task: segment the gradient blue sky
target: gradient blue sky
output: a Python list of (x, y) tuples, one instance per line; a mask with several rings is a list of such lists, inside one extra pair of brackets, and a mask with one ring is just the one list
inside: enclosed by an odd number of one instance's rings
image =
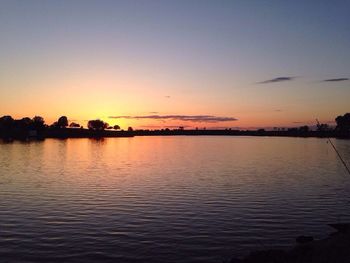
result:
[[(148, 1), (28, 1), (0, 1), (0, 115), (10, 114), (16, 117), (43, 115), (48, 122), (52, 122), (61, 115), (66, 115), (71, 119), (83, 123), (86, 119), (101, 118), (112, 124), (139, 127), (163, 127), (167, 125), (180, 125), (216, 127), (294, 126), (300, 123), (311, 124), (316, 116), (323, 121), (331, 121), (338, 115), (349, 111), (350, 81), (323, 82), (327, 79), (350, 77), (350, 1)], [(219, 117), (235, 117), (237, 121), (209, 122), (191, 122), (178, 118), (158, 118), (164, 115), (211, 115)], [(291, 80), (264, 84), (256, 83), (280, 77), (296, 77)], [(129, 118), (112, 119), (108, 116), (139, 116), (152, 115), (148, 118), (138, 119)]]

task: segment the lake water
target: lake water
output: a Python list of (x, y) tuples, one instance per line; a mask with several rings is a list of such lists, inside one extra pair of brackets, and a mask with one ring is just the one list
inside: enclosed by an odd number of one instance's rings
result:
[[(250, 137), (175, 137), (160, 137), (110, 138), (104, 140), (82, 139), (72, 139), (62, 140), (48, 139), (42, 142), (0, 144), (0, 258), (5, 261), (40, 262), (150, 262), (154, 263), (179, 262), (223, 262), (231, 257), (243, 255), (252, 250), (292, 245), (297, 235), (312, 235), (319, 238), (327, 235), (332, 230), (325, 224), (350, 221), (350, 179), (334, 151), (325, 139), (306, 138)], [(350, 140), (333, 140), (346, 161), (350, 163)]]

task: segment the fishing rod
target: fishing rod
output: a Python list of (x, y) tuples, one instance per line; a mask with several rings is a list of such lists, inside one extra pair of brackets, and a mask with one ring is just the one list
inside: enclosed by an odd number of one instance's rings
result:
[[(337, 154), (342, 163), (347, 171), (350, 176), (350, 170), (346, 163), (337, 149), (333, 143), (330, 139), (328, 135), (327, 137), (327, 140), (331, 145)], [(317, 125), (320, 126), (320, 121), (319, 123), (318, 119), (316, 119)]]

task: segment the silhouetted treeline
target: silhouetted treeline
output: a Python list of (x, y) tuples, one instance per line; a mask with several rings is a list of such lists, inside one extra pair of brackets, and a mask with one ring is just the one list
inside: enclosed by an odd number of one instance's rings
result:
[(186, 130), (182, 127), (172, 130), (168, 129), (154, 130), (137, 130), (132, 133), (136, 136), (140, 136), (177, 135), (212, 135), (241, 136), (279, 136), (302, 137), (329, 137), (346, 138), (350, 138), (350, 113), (346, 113), (344, 116), (338, 116), (335, 120), (338, 125), (334, 128), (324, 123), (317, 124), (316, 129), (312, 130), (309, 126), (304, 125), (297, 128), (277, 128), (277, 127), (272, 130), (259, 129), (255, 130), (235, 130), (231, 129), (219, 130), (214, 130), (203, 128), (204, 129)]
[(310, 130), (306, 132), (298, 129), (299, 128), (288, 128), (290, 129), (272, 130), (259, 129), (257, 130), (235, 130), (229, 129), (221, 130), (199, 129), (194, 130), (176, 129), (172, 130), (168, 129), (154, 130), (136, 130), (132, 132), (136, 136), (155, 136), (188, 135), (201, 135), (232, 136), (271, 136), (308, 137), (338, 137), (335, 130), (323, 131), (312, 131)]
[(275, 128), (272, 130), (257, 129), (259, 130), (231, 130), (233, 129), (218, 130), (204, 129), (186, 130), (182, 127), (172, 130), (168, 129), (154, 130), (135, 130), (130, 126), (127, 131), (121, 130), (119, 125), (111, 126), (107, 123), (101, 120), (92, 120), (88, 121), (88, 129), (84, 129), (81, 125), (75, 122), (69, 123), (67, 116), (62, 116), (55, 122), (51, 125), (46, 125), (44, 120), (41, 116), (36, 116), (32, 118), (27, 117), (16, 120), (9, 116), (4, 116), (0, 118), (0, 137), (7, 140), (17, 139), (24, 140), (32, 138), (38, 139), (51, 138), (79, 138), (102, 137), (119, 137), (142, 136), (160, 136), (183, 135), (207, 135), (246, 136), (281, 136), (304, 137), (327, 137), (350, 138), (350, 113), (347, 113), (342, 116), (338, 116), (335, 120), (337, 125), (334, 129), (327, 124), (318, 124), (316, 130), (312, 130), (307, 126), (302, 126), (298, 128)]
[(350, 113), (347, 113), (342, 116), (338, 116), (335, 120), (337, 124), (336, 129), (336, 131), (339, 136), (348, 137), (350, 132)]
[(26, 117), (18, 120), (13, 119), (11, 116), (4, 116), (0, 118), (0, 136), (5, 139), (25, 139), (29, 137), (44, 138), (47, 127), (43, 118), (39, 116), (36, 116), (33, 118)]
[[(9, 116), (4, 116), (0, 118), (0, 138), (10, 141), (16, 139), (22, 140), (52, 138), (81, 138), (104, 137), (129, 137), (134, 135), (129, 131), (122, 131), (118, 125), (111, 127), (107, 123), (100, 120), (90, 120), (88, 123), (88, 129), (84, 129), (81, 125), (75, 122), (69, 123), (67, 116), (62, 116), (55, 122), (51, 125), (47, 125), (42, 117), (36, 116), (33, 118), (26, 117), (21, 119), (16, 120)], [(114, 128), (114, 131), (110, 130)]]

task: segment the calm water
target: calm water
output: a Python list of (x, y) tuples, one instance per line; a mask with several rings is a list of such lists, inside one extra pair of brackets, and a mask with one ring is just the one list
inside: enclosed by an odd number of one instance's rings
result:
[[(325, 224), (350, 220), (350, 179), (330, 145), (323, 139), (248, 137), (138, 137), (134, 138), (113, 138), (102, 140), (80, 139), (57, 140), (49, 139), (43, 142), (0, 144), (0, 258), (18, 262), (45, 261), (94, 262), (98, 261), (127, 262), (221, 262), (233, 256), (243, 255), (252, 250), (293, 244), (295, 236), (305, 234), (320, 237), (328, 234), (330, 230)], [(333, 140), (346, 160), (350, 163), (350, 140)]]

